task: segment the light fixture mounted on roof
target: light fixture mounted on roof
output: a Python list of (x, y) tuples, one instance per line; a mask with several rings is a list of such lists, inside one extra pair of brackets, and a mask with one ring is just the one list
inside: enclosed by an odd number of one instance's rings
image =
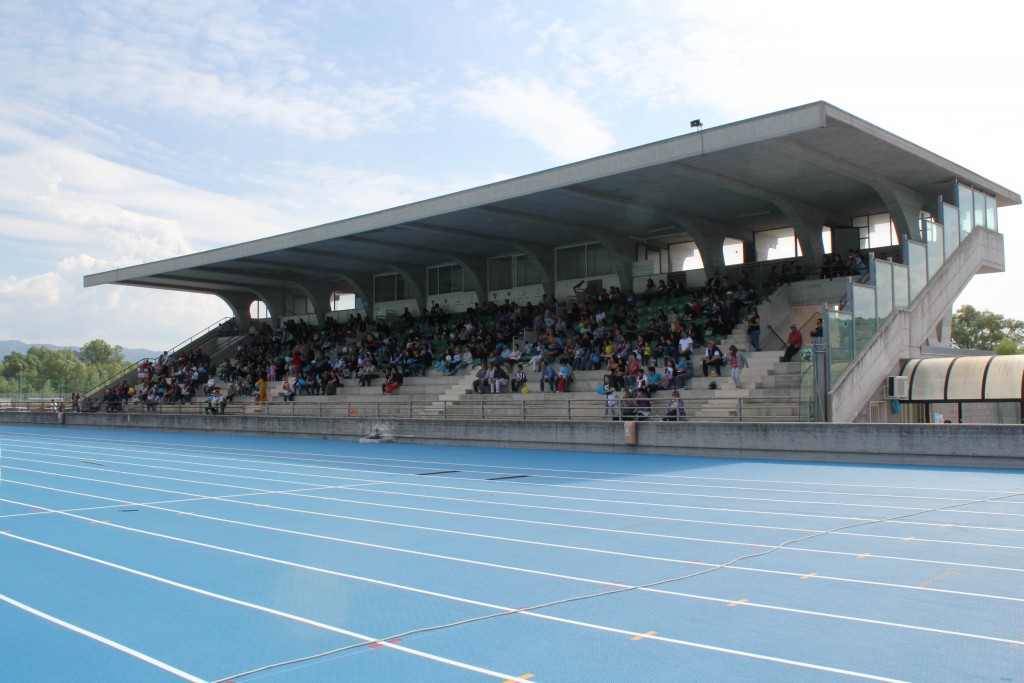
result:
[(700, 119), (695, 119), (690, 122), (690, 127), (692, 128), (696, 128), (702, 131), (703, 125)]

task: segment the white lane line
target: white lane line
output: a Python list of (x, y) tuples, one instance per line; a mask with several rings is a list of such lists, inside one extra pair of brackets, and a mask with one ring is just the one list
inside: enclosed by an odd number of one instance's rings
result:
[[(521, 615), (589, 629), (629, 636), (642, 636), (648, 639), (705, 650), (814, 670), (891, 683), (904, 683), (900, 680), (875, 675), (751, 652), (644, 633), (581, 621), (470, 599), (327, 569), (200, 542), (150, 531), (126, 527), (108, 522), (101, 522), (104, 526), (210, 549), (299, 569), (363, 582), (496, 610), (504, 613)], [(70, 513), (61, 513), (53, 509), (52, 512), (86, 521), (95, 521)]]
[[(188, 516), (219, 522), (228, 523), (310, 538), (428, 558), (465, 564), (602, 586), (611, 585), (607, 579), (593, 579), (477, 560), (359, 541), (320, 534), (310, 533), (192, 513), (184, 513)], [(1011, 644), (1017, 643), (1015, 639), (1010, 639), (938, 628), (816, 611), (748, 601), (743, 606), (761, 608), (776, 611), (910, 630)], [(621, 588), (635, 588), (639, 591), (724, 604), (734, 603), (734, 598), (720, 598), (659, 588), (621, 584)], [(157, 507), (158, 504), (147, 504), (146, 507), (166, 512), (175, 512), (175, 510)], [(0, 532), (26, 541), (10, 532)], [(28, 541), (45, 546), (42, 542)], [(708, 563), (707, 567), (716, 566)], [(693, 563), (698, 566), (704, 563)]]
[[(845, 492), (757, 487), (744, 487), (640, 481), (635, 479), (623, 480), (601, 479), (605, 483), (621, 481), (633, 484), (744, 491), (762, 491), (782, 493), (821, 494), (836, 496), (856, 496), (866, 498), (902, 498), (906, 499), (969, 502), (976, 498), (968, 498), (858, 492)], [(293, 475), (302, 473), (226, 466), (205, 461), (210, 460), (253, 463), (267, 465), (267, 461), (234, 457), (228, 458), (190, 453), (164, 452), (154, 450), (149, 452), (156, 456), (165, 455), (188, 459), (198, 465), (231, 469), (243, 469), (247, 471), (263, 471)], [(96, 451), (91, 451), (97, 458), (125, 458), (155, 462), (164, 462), (182, 464), (180, 460), (158, 457), (149, 457), (125, 453), (112, 454)], [(54, 452), (71, 452), (70, 449), (55, 449), (34, 444), (20, 448), (35, 448), (43, 452), (35, 454), (78, 459), (77, 456), (58, 456)], [(460, 470), (462, 474), (492, 474), (507, 469), (520, 471), (525, 468), (494, 466), (494, 470)], [(534, 479), (578, 479), (578, 477), (554, 476), (531, 474)], [(380, 472), (375, 469), (374, 473), (396, 476), (408, 476), (416, 473), (396, 472)], [(337, 467), (294, 465), (299, 467), (337, 471)], [(373, 466), (377, 463), (352, 461), (348, 460), (343, 464)], [(422, 470), (423, 466), (394, 466), (399, 469)], [(685, 493), (662, 492), (653, 491), (665, 495), (689, 495)], [(127, 449), (108, 447), (108, 451), (127, 451)], [(1006, 504), (1024, 504), (1016, 501), (997, 501)], [(461, 480), (467, 477), (450, 476), (443, 478)], [(600, 489), (612, 491), (629, 491), (626, 489)], [(132, 453), (138, 452), (132, 448)], [(27, 451), (17, 450), (22, 453)]]
[[(401, 492), (381, 492), (370, 489), (361, 489), (372, 494), (420, 498), (474, 505), (488, 505), (517, 508), (576, 513), (588, 515), (606, 516), (657, 521), (683, 522), (697, 524), (792, 532), (825, 531), (822, 529), (814, 529), (733, 523), (684, 518), (665, 517), (646, 515), (533, 505), (495, 501), (466, 499)], [(412, 506), (402, 506), (354, 499), (333, 497), (332, 500), (353, 504), (413, 511), (432, 512), (440, 514), (519, 522), (542, 525), (599, 530), (617, 533), (631, 533), (669, 538), (686, 538), (676, 536), (646, 532), (632, 532), (628, 530), (581, 526), (548, 522), (541, 520), (528, 520)], [(934, 543), (970, 546), (974, 547), (1024, 550), (1024, 546), (973, 542), (915, 537), (917, 543)], [(843, 531), (833, 531), (830, 535), (875, 539), (904, 540), (904, 536), (862, 533)]]
[[(925, 511), (932, 507), (914, 507), (891, 505), (878, 505), (863, 503), (765, 498), (744, 496), (729, 496), (644, 490), (636, 489), (611, 488), (596, 486), (580, 486), (561, 484), (533, 484), (529, 482), (510, 481), (504, 484), (522, 488), (540, 487), (546, 489), (564, 489), (584, 491), (597, 491), (618, 494), (640, 494), (646, 496), (670, 496), (674, 498), (695, 498), (699, 499), (779, 503), (854, 508), (862, 508), (892, 510)], [(979, 512), (964, 510), (956, 510), (965, 514), (981, 514), (1024, 517), (1024, 513), (998, 512)], [(436, 479), (460, 481), (467, 481), (465, 477), (438, 475)], [(332, 468), (336, 470), (379, 474), (377, 471), (345, 468)], [(259, 471), (277, 474), (295, 474), (276, 470), (263, 470), (252, 468), (245, 468), (249, 471)], [(60, 464), (49, 461), (40, 461), (14, 456), (8, 456), (16, 460), (26, 460), (30, 462), (45, 462), (49, 464)], [(389, 473), (393, 476), (406, 478), (418, 476), (410, 473)], [(79, 459), (47, 453), (45, 455), (56, 458)], [(141, 467), (156, 467), (129, 463), (120, 463)], [(970, 499), (958, 499), (953, 499), (970, 503)], [(488, 492), (492, 489), (477, 489)], [(400, 481), (395, 485), (406, 485)]]
[[(827, 515), (811, 513), (771, 511), (705, 506), (682, 505), (669, 503), (656, 503), (641, 501), (623, 500), (560, 495), (470, 487), (449, 486), (400, 481), (381, 481), (377, 480), (376, 484), (393, 486), (471, 492), (477, 495), (493, 495), (517, 497), (530, 497), (552, 499), (563, 501), (578, 501), (631, 506), (698, 510), (744, 514), (852, 521), (874, 521), (876, 517), (843, 516)], [(248, 488), (224, 484), (216, 484), (209, 482), (114, 470), (108, 473), (196, 483), (234, 488)], [(78, 465), (70, 465), (51, 461), (20, 458), (19, 460), (75, 469), (84, 469), (95, 472), (95, 468)], [(316, 478), (352, 481), (351, 477), (332, 477), (325, 475), (312, 475)], [(927, 511), (919, 508), (884, 508), (888, 509), (903, 509)], [(1016, 516), (1009, 513), (982, 513), (976, 514), (990, 514)], [(809, 502), (793, 501), (776, 501), (805, 504)], [(935, 526), (942, 526), (941, 522), (928, 523)], [(9, 469), (25, 469), (10, 466)], [(27, 471), (42, 472), (38, 470), (24, 470)]]
[(449, 659), (382, 640), (376, 638), (290, 613), (206, 590), (77, 552), (7, 532), (0, 532), (0, 535), (81, 559), (180, 589), (225, 602), (233, 604), (361, 640), (366, 644), (377, 644), (437, 662), (504, 680), (520, 681), (524, 679), (483, 668), (467, 663)]
[[(533, 505), (497, 501), (451, 498), (403, 492), (386, 491), (380, 494), (439, 499), (461, 503), (495, 505), (523, 508), (573, 512), (584, 514), (614, 516), (671, 521), (678, 521), (708, 525), (733, 526), (744, 528), (792, 531), (806, 531), (806, 528), (795, 528), (725, 522), (687, 518), (675, 518), (646, 515), (632, 515), (628, 513)], [(915, 522), (893, 519), (890, 523), (940, 527), (944, 528), (973, 529), (1007, 532), (1024, 532), (1024, 529), (1014, 529), (1003, 527), (989, 527), (976, 525), (948, 524), (933, 522)], [(753, 510), (751, 511), (739, 511), (754, 514), (772, 514), (790, 516), (848, 520), (853, 519), (866, 521), (873, 518), (858, 518), (838, 517), (809, 514), (764, 512)], [(1017, 546), (1001, 546), (993, 544), (985, 544), (922, 538), (918, 541), (954, 544), (959, 543), (984, 547), (1006, 547), (1013, 548)], [(885, 538), (902, 539), (902, 536), (890, 536), (883, 534), (868, 534), (853, 532), (836, 532), (836, 535), (845, 535), (872, 538)], [(542, 496), (562, 500), (599, 501), (609, 503), (617, 502), (605, 499), (586, 499), (574, 497)], [(451, 489), (455, 487), (406, 483), (405, 486), (417, 486), (433, 489)], [(366, 481), (345, 477), (331, 477), (327, 475), (310, 475), (317, 478), (336, 479), (343, 481)], [(723, 511), (730, 509), (689, 506), (668, 506), (690, 509)], [(263, 481), (271, 481), (281, 483), (293, 483), (288, 480), (265, 478), (254, 478)], [(502, 495), (518, 496), (531, 495), (514, 492), (502, 492)], [(389, 482), (379, 481), (367, 482), (367, 485), (384, 484)], [(61, 465), (48, 461), (33, 461), (48, 464)], [(218, 476), (217, 473), (197, 472)], [(230, 468), (249, 471), (247, 468)], [(343, 488), (355, 488), (354, 484)], [(196, 470), (175, 470), (194, 472)], [(172, 479), (167, 476), (157, 478)], [(123, 472), (129, 476), (134, 473)], [(460, 489), (476, 491), (478, 489)]]
[[(406, 524), (353, 516), (329, 513), (244, 501), (226, 501), (251, 506), (315, 516), (429, 532), (548, 547), (658, 561), (675, 562), (673, 558), (633, 554), (583, 546), (574, 546), (448, 529)], [(872, 553), (872, 558), (879, 559), (958, 567), (982, 568), (997, 571), (1024, 572), (1024, 568), (980, 564), (876, 554)], [(50, 473), (58, 477), (84, 481), (100, 481), (108, 485), (142, 489), (160, 492), (182, 494), (177, 491), (74, 476)], [(818, 549), (785, 547), (784, 549), (802, 552), (832, 555), (843, 557), (858, 557), (861, 552), (847, 552)], [(683, 537), (674, 537), (691, 542), (748, 546), (752, 544), (733, 541)], [(286, 493), (298, 497), (320, 499), (325, 497), (300, 493)], [(650, 535), (643, 532), (621, 531), (639, 535)], [(25, 482), (10, 480), (14, 484), (31, 485)], [(339, 501), (345, 501), (328, 496), (327, 498)]]
[[(435, 466), (480, 467), (518, 471), (555, 472), (568, 474), (573, 478), (595, 475), (633, 477), (641, 476), (702, 481), (720, 481), (750, 483), (773, 483), (789, 485), (830, 486), (845, 488), (892, 489), (918, 491), (925, 490), (955, 493), (980, 493), (1006, 495), (1015, 492), (1002, 490), (938, 488), (918, 485), (902, 486), (875, 484), (856, 484), (833, 482), (809, 482), (797, 480), (775, 480), (722, 477), (703, 477), (688, 475), (636, 472), (560, 469), (533, 467), (520, 467), (482, 463), (466, 463), (446, 461), (381, 458), (369, 456), (348, 456), (339, 454), (232, 447), (203, 444), (203, 450), (214, 453), (256, 455), (260, 454), (281, 459), (314, 462), (336, 462), (340, 459), (357, 457), (361, 460), (377, 463), (407, 462), (417, 466)], [(91, 442), (109, 446), (135, 445), (147, 448), (158, 446), (183, 455), (190, 455), (196, 449), (174, 442), (137, 441), (83, 436), (66, 437), (58, 435), (45, 434), (47, 440), (58, 442), (63, 441), (78, 445), (82, 442)], [(831, 468), (835, 465), (825, 464), (803, 464), (798, 467)], [(751, 464), (729, 460), (728, 466)], [(43, 438), (44, 433), (29, 432)], [(607, 456), (607, 453), (594, 453), (598, 456)], [(975, 477), (980, 473), (970, 472)], [(753, 464), (760, 465), (765, 463), (758, 462)]]
[[(131, 503), (138, 506), (200, 519), (288, 534), (297, 536), (393, 551), (505, 568), (505, 566), (469, 560), (380, 545), (348, 539), (253, 523), (180, 510), (173, 508), (163, 508), (143, 503)], [(926, 586), (897, 584), (819, 574), (815, 578), (819, 580), (828, 580), (861, 585), (879, 586), (1012, 602), (1024, 603), (1024, 598), (937, 588)], [(619, 555), (633, 559), (647, 559), (686, 566), (712, 568), (719, 564), (679, 559), (655, 557), (594, 549), (529, 541), (515, 541), (519, 543), (601, 554)], [(748, 571), (753, 573), (796, 577), (802, 577), (805, 573), (728, 565), (724, 569)], [(58, 491), (62, 490), (35, 484), (12, 482), (35, 488)], [(78, 492), (79, 496), (108, 500), (118, 500), (112, 498)], [(572, 578), (533, 570), (523, 570), (528, 572), (554, 576), (558, 578)], [(0, 502), (9, 502), (20, 505), (28, 504), (0, 498)], [(125, 527), (118, 527), (146, 533), (154, 533)], [(236, 502), (246, 504), (242, 501), (225, 500), (225, 502)], [(107, 522), (102, 522), (109, 526), (118, 526)], [(82, 518), (98, 523), (90, 518)]]
[[(328, 486), (317, 486), (285, 491), (260, 491), (220, 496), (191, 496), (166, 500), (152, 501), (148, 505), (159, 505), (188, 502), (194, 502), (212, 500), (226, 500), (234, 498), (251, 497), (283, 493), (287, 494), (317, 491), (337, 490), (345, 488), (352, 488), (360, 484), (354, 484), (348, 487)], [(125, 502), (111, 505), (58, 509), (62, 512), (86, 512), (113, 509), (124, 507)], [(18, 513), (0, 516), (0, 518), (6, 519), (39, 516), (52, 514), (51, 512), (44, 510)], [(11, 480), (11, 483), (36, 487), (33, 485), (24, 483)], [(78, 495), (83, 495), (78, 492), (69, 492)], [(50, 489), (56, 491), (63, 491), (60, 489)]]
[(102, 644), (147, 663), (175, 676), (193, 683), (205, 683), (204, 679), (195, 676), (122, 644), (29, 606), (5, 595), (0, 594), (0, 600), (14, 607), (66, 629), (96, 641)]

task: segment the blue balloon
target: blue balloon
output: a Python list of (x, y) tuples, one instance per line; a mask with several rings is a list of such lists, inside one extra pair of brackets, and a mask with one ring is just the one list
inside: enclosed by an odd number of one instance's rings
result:
[(592, 358), (592, 363), (595, 364), (599, 364), (601, 361), (601, 357), (598, 355), (594, 355)]
[(605, 388), (602, 386), (598, 386), (596, 389), (596, 393), (599, 395), (604, 395), (605, 393)]

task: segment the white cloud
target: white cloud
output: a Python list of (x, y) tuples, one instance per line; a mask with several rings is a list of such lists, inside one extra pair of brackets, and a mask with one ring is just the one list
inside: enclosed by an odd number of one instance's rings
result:
[(456, 94), (457, 99), (467, 110), (499, 123), (514, 135), (530, 140), (560, 161), (577, 160), (609, 151), (614, 140), (603, 123), (570, 93), (555, 92), (541, 80), (536, 79), (493, 76), (477, 78), (473, 87), (461, 89)]
[[(45, 5), (13, 4), (0, 12), (0, 20), (15, 21), (23, 29), (0, 43), (0, 57), (6, 65), (6, 79), (23, 90), (52, 101), (73, 102), (189, 116), (195, 119), (246, 124), (315, 139), (350, 137), (360, 130), (379, 128), (414, 106), (415, 84), (363, 83), (351, 76), (341, 84), (326, 78), (310, 83), (310, 73), (318, 69), (318, 60), (312, 48), (297, 42), (287, 26), (275, 26), (255, 3), (239, 2), (186, 3), (144, 2), (88, 5), (56, 17)], [(37, 49), (41, 36), (48, 37), (45, 51)], [(82, 23), (72, 29), (59, 22)]]

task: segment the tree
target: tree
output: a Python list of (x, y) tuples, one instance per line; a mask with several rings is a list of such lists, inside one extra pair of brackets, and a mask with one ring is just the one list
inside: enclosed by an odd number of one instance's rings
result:
[[(979, 310), (969, 305), (963, 305), (954, 313), (952, 324), (952, 343), (958, 348), (994, 351), (997, 345), (1006, 340), (1012, 343), (1014, 349), (1024, 345), (1024, 321), (1006, 317), (987, 310)], [(1002, 348), (1008, 351), (1011, 347), (1005, 343)]]
[(124, 355), (122, 346), (113, 346), (101, 339), (95, 339), (85, 344), (81, 349), (79, 353), (80, 359), (87, 364), (98, 365), (104, 365), (112, 363), (120, 364), (124, 364)]

